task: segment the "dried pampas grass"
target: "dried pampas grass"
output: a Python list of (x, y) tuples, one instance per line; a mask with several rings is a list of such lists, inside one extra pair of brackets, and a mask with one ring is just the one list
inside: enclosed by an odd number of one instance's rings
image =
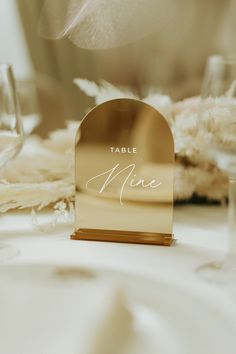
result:
[(74, 144), (75, 134), (79, 126), (79, 122), (68, 122), (66, 129), (58, 130), (50, 134), (49, 138), (44, 140), (37, 136), (31, 136), (27, 138), (23, 149), (20, 153), (2, 172), (0, 176), (1, 183), (0, 186), (0, 212), (4, 212), (10, 209), (19, 208), (29, 208), (36, 207), (41, 209), (60, 200), (64, 200), (68, 201), (73, 200), (74, 196)]
[[(96, 105), (100, 104), (109, 100), (121, 98), (128, 98), (139, 99), (139, 97), (126, 88), (118, 88), (105, 81), (101, 81), (100, 85), (85, 79), (74, 79), (74, 83), (88, 96), (94, 98)], [(143, 98), (143, 101), (149, 104), (158, 109), (161, 113), (167, 117), (167, 119), (171, 120), (173, 107), (173, 102), (169, 96), (163, 95), (156, 93), (155, 94), (151, 93), (147, 97)]]
[(57, 202), (59, 200), (70, 200), (74, 195), (74, 188), (72, 184), (64, 181), (52, 181), (54, 182), (14, 183), (9, 184), (7, 183), (0, 183), (0, 193), (1, 197), (0, 206), (0, 211), (4, 212), (11, 209), (20, 208), (32, 208), (36, 207), (39, 209), (41, 209), (49, 205), (49, 204)]
[[(236, 112), (236, 100), (229, 97), (223, 97), (219, 99), (210, 99), (203, 104), (199, 96), (175, 103), (167, 96), (156, 93), (147, 96), (144, 101), (158, 109), (166, 116), (174, 135), (176, 151), (175, 186), (175, 200), (188, 200), (195, 196), (220, 201), (226, 197), (228, 184), (226, 176), (214, 165), (207, 155), (202, 153), (202, 147), (207, 142), (222, 143), (236, 149), (236, 126), (235, 122)], [(67, 127), (51, 133), (47, 139), (43, 139), (37, 136), (29, 136), (21, 152), (4, 170), (0, 176), (0, 212), (4, 212), (10, 209), (19, 208), (43, 208), (52, 203), (64, 201), (67, 206), (74, 200), (74, 148), (75, 134), (79, 126), (79, 122), (68, 122)], [(119, 89), (105, 82), (100, 85), (81, 79), (76, 79), (75, 83), (89, 96), (94, 97), (96, 105), (111, 99), (124, 97), (137, 98), (134, 94), (126, 90)], [(232, 123), (230, 130), (225, 127), (225, 120)]]

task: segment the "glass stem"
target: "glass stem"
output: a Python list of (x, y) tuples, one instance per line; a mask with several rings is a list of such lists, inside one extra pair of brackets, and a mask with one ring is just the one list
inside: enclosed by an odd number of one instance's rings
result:
[(234, 176), (229, 178), (229, 198), (228, 215), (229, 235), (229, 257), (236, 257), (236, 177)]

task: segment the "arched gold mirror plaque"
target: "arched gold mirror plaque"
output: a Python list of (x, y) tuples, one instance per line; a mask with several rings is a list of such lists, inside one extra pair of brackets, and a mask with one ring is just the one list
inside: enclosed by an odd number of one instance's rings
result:
[(174, 167), (174, 146), (172, 133), (164, 117), (152, 107), (140, 101), (132, 99), (116, 99), (104, 103), (93, 109), (83, 120), (77, 133), (76, 144), (75, 178), (76, 188), (75, 210), (76, 214), (75, 231), (71, 238), (75, 239), (170, 245), (173, 239), (172, 231), (173, 219), (173, 189)]

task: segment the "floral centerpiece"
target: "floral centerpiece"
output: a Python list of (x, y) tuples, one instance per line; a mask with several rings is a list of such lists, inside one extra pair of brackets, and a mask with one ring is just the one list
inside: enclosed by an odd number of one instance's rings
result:
[[(204, 198), (208, 200), (222, 201), (226, 198), (228, 185), (226, 176), (215, 165), (203, 147), (210, 143), (222, 142), (236, 148), (236, 123), (229, 132), (225, 128), (225, 120), (235, 122), (236, 112), (236, 100), (229, 95), (216, 99), (210, 98), (203, 102), (200, 97), (192, 97), (176, 103), (168, 96), (156, 93), (149, 95), (142, 100), (155, 107), (165, 116), (174, 134), (176, 154), (175, 183), (175, 201), (190, 200), (194, 198)], [(79, 122), (69, 122), (66, 128), (52, 132), (46, 140), (34, 135), (28, 137), (21, 153), (0, 175), (1, 182), (0, 187), (0, 212), (15, 208), (43, 208), (52, 203), (63, 201), (65, 206), (70, 205), (74, 198), (74, 141)], [(108, 100), (116, 98), (138, 98), (130, 90), (118, 88), (104, 81), (100, 85), (81, 79), (74, 79), (77, 86), (87, 95), (94, 98), (95, 104), (99, 104)]]

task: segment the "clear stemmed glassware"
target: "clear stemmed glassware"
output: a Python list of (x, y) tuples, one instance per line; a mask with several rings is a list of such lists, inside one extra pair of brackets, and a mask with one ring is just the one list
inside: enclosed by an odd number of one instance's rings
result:
[[(209, 280), (219, 283), (229, 283), (236, 282), (236, 59), (230, 58), (226, 58), (219, 56), (211, 56), (208, 61), (202, 89), (202, 97), (204, 110), (211, 101), (216, 99), (221, 110), (222, 122), (221, 121), (222, 131), (218, 134), (213, 134), (210, 144), (206, 146), (206, 155), (214, 160), (219, 169), (225, 172), (229, 179), (228, 206), (228, 225), (229, 233), (228, 252), (223, 262), (217, 261), (200, 266), (197, 271), (203, 276)], [(230, 108), (229, 112), (224, 111), (228, 104)]]
[[(9, 64), (0, 64), (0, 172), (8, 161), (12, 159), (20, 150), (23, 144), (24, 137), (19, 106), (17, 96), (14, 77), (12, 69)], [(10, 259), (16, 256), (18, 252), (16, 248), (6, 244), (0, 243), (0, 262)], [(2, 180), (0, 183), (4, 183)], [(0, 197), (1, 200), (1, 194)]]

